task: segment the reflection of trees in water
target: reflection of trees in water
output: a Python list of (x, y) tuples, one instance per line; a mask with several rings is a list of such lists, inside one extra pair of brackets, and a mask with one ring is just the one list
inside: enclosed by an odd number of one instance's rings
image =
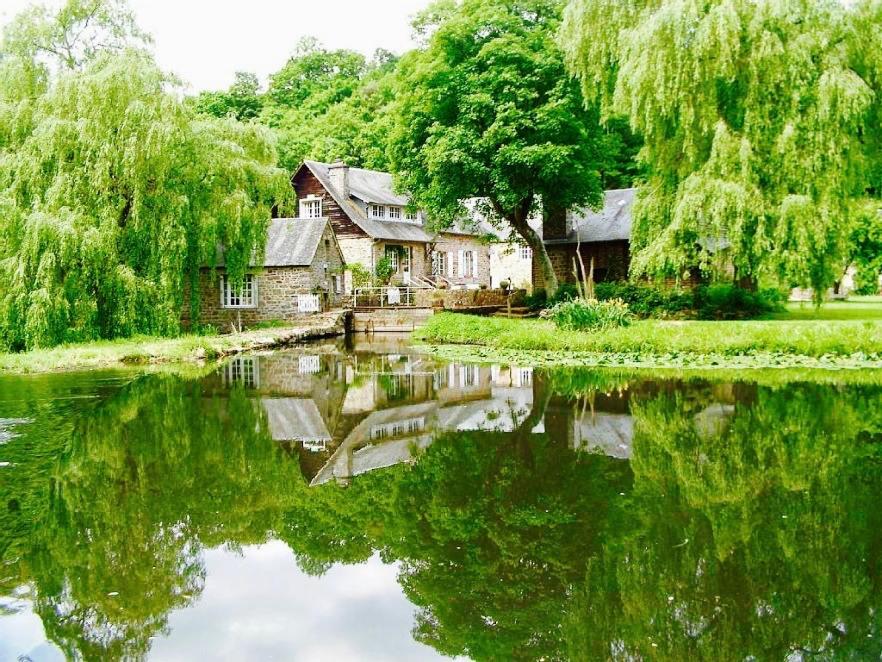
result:
[[(359, 476), (347, 489), (331, 484), (308, 490), (297, 466), (271, 442), (261, 408), (241, 390), (226, 392), (171, 377), (142, 377), (105, 400), (77, 411), (33, 412), (63, 433), (27, 434), (7, 442), (3, 455), (16, 462), (16, 484), (0, 483), (0, 554), (7, 570), (0, 589), (5, 595), (26, 581), (36, 584), (36, 607), (51, 637), (70, 655), (90, 658), (139, 657), (149, 649), (149, 637), (164, 630), (169, 610), (185, 606), (203, 589), (202, 549), (223, 544), (235, 547), (279, 537), (288, 542), (305, 571), (319, 575), (334, 563), (359, 563), (378, 551), (385, 560), (401, 562), (400, 585), (419, 610), (413, 635), (444, 653), (478, 658), (677, 659), (783, 659), (791, 650), (822, 651), (822, 657), (859, 658), (879, 653), (880, 559), (882, 524), (874, 506), (882, 485), (880, 388), (799, 385), (774, 389), (749, 385), (635, 384), (587, 373), (535, 380), (532, 407), (515, 432), (444, 432), (417, 462)], [(570, 450), (568, 434), (577, 418), (624, 384), (628, 396), (615, 405), (635, 416), (632, 461)]]
[(879, 388), (837, 389), (804, 385), (780, 389), (744, 388), (725, 418), (709, 428), (701, 417), (710, 402), (686, 404), (682, 395), (661, 395), (633, 406), (636, 423), (635, 455), (631, 463), (636, 488), (624, 504), (623, 530), (605, 541), (601, 552), (593, 557), (566, 626), (572, 651), (602, 657), (673, 659), (785, 659), (790, 652), (856, 659), (880, 650), (880, 553), (882, 518), (874, 504), (882, 490), (882, 414)]
[[(148, 651), (150, 637), (164, 630), (169, 611), (187, 605), (202, 589), (204, 578), (200, 550), (221, 544), (241, 545), (266, 541), (303, 484), (296, 463), (281, 461), (279, 449), (270, 441), (259, 408), (239, 388), (215, 397), (204, 394), (199, 383), (155, 376), (138, 379), (108, 400), (70, 423), (70, 432), (60, 439), (51, 435), (22, 439), (34, 450), (42, 443), (55, 445), (53, 463), (33, 468), (43, 479), (34, 481), (32, 491), (19, 497), (29, 504), (29, 517), (33, 518), (26, 539), (6, 543), (18, 550), (16, 583), (32, 580), (36, 585), (36, 610), (43, 620), (48, 635), (72, 657), (107, 659), (142, 656)], [(26, 456), (20, 473), (29, 473)]]

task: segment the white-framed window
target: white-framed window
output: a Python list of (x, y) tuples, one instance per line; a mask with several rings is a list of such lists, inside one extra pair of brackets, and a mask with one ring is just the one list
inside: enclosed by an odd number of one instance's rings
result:
[(343, 276), (339, 274), (335, 274), (332, 276), (333, 284), (333, 289), (336, 294), (343, 294)]
[(464, 365), (460, 367), (459, 376), (459, 386), (462, 388), (466, 388), (475, 386), (477, 382), (477, 367), (474, 365)]
[(432, 254), (432, 275), (437, 276), (442, 276), (446, 275), (446, 271), (447, 257), (445, 252), (433, 251)]
[(401, 220), (401, 208), (396, 206), (388, 206), (388, 218), (391, 220)]
[(418, 216), (418, 212), (414, 211), (405, 211), (404, 218), (408, 221), (417, 221), (419, 217)]
[(307, 196), (307, 197), (299, 201), (300, 215), (301, 218), (309, 219), (320, 218), (322, 217), (322, 199), (316, 196)]
[(533, 249), (527, 246), (521, 246), (519, 249), (520, 260), (531, 260), (533, 255)]
[(226, 364), (224, 371), (224, 383), (229, 386), (232, 385), (239, 385), (250, 388), (256, 388), (259, 384), (259, 371), (257, 361), (255, 357), (235, 357)]
[(386, 206), (382, 205), (375, 204), (371, 204), (369, 208), (370, 214), (371, 219), (386, 219)]
[(257, 279), (251, 274), (246, 274), (240, 288), (234, 287), (230, 278), (225, 275), (221, 275), (220, 288), (221, 306), (224, 308), (252, 308), (257, 306)]
[(464, 261), (463, 272), (463, 277), (470, 278), (474, 278), (477, 272), (476, 265), (476, 251), (464, 251), (463, 256)]
[(385, 255), (390, 261), (393, 268), (396, 272), (399, 270), (399, 247), (395, 246), (385, 246)]

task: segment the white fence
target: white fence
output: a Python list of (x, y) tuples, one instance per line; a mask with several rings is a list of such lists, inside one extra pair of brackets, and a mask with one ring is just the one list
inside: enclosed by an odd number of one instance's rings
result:
[(298, 312), (303, 313), (321, 312), (320, 297), (316, 294), (299, 294), (297, 297), (297, 302)]

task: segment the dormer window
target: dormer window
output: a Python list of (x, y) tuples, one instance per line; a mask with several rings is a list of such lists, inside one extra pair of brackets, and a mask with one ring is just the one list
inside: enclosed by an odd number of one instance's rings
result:
[(384, 220), (386, 217), (386, 208), (384, 205), (370, 204), (370, 218), (375, 219)]
[(396, 206), (389, 206), (388, 209), (388, 218), (391, 220), (401, 220), (401, 208)]
[(300, 217), (306, 219), (316, 219), (322, 217), (322, 200), (318, 196), (311, 195), (299, 201), (300, 211)]
[(418, 213), (414, 211), (405, 211), (405, 217), (404, 215), (405, 220), (410, 221), (417, 221), (418, 219)]

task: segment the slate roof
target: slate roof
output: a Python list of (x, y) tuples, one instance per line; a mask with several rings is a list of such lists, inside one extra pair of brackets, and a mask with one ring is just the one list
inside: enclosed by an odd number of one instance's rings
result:
[(310, 398), (265, 398), (261, 402), (267, 414), (269, 427), (273, 440), (280, 441), (331, 441), (332, 438), (314, 400)]
[[(328, 218), (312, 219), (277, 218), (272, 220), (268, 229), (262, 266), (267, 267), (294, 266), (307, 266), (311, 265), (325, 228), (328, 222)], [(225, 266), (223, 246), (218, 246), (217, 267)], [(251, 266), (257, 266), (252, 262)]]
[(565, 239), (546, 240), (546, 244), (552, 245), (556, 244), (583, 243), (630, 240), (631, 232), (632, 210), (636, 188), (609, 190), (605, 192), (604, 207), (599, 211), (595, 211), (588, 208), (577, 209), (568, 211), (568, 225), (574, 228)]
[[(305, 160), (304, 164), (315, 176), (352, 221), (373, 238), (406, 242), (430, 242), (435, 237), (427, 231), (422, 222), (400, 220), (394, 221), (382, 221), (369, 218), (364, 208), (352, 199), (344, 199), (342, 192), (332, 186), (329, 174), (329, 164), (310, 160)], [(409, 202), (408, 197), (397, 194), (394, 190), (391, 173), (350, 167), (348, 171), (350, 194), (368, 204), (374, 203), (406, 207)], [(442, 232), (450, 234), (475, 234), (475, 232), (463, 227), (453, 227)]]
[(309, 266), (312, 262), (328, 221), (326, 218), (312, 219), (295, 219), (284, 218), (272, 220), (268, 232), (264, 261), (264, 266)]

